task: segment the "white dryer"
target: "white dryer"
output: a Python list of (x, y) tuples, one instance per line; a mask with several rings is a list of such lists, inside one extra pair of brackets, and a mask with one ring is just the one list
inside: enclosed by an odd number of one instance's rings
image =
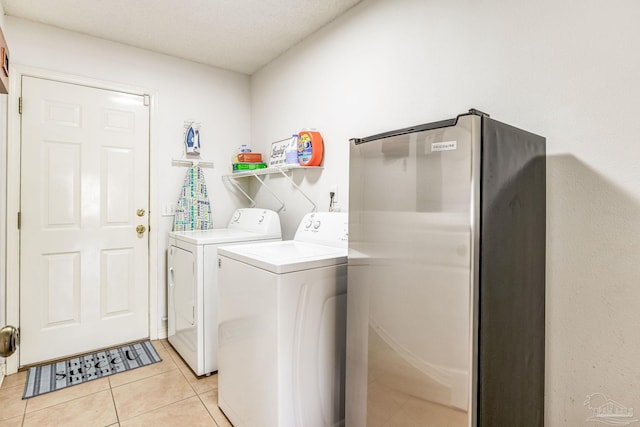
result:
[(218, 312), (217, 251), (219, 246), (232, 243), (281, 240), (281, 230), (279, 216), (271, 210), (250, 208), (236, 210), (226, 228), (196, 231), (169, 232), (168, 260), (167, 264), (168, 274), (168, 341), (197, 375), (210, 374), (218, 369), (217, 353), (218, 341)]
[(294, 240), (250, 245), (233, 245), (219, 248), (219, 340), (218, 405), (236, 427), (272, 427), (335, 426), (344, 424), (344, 396), (348, 217), (346, 213), (313, 213), (305, 216), (298, 227)]

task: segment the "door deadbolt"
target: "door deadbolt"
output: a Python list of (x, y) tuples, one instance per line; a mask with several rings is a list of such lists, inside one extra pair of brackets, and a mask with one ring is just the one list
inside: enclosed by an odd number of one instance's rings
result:
[(145, 210), (141, 208), (136, 211), (137, 216), (141, 217), (144, 216), (145, 212)]
[(146, 230), (146, 227), (143, 225), (139, 225), (136, 227), (136, 231), (138, 235), (138, 236), (142, 236)]

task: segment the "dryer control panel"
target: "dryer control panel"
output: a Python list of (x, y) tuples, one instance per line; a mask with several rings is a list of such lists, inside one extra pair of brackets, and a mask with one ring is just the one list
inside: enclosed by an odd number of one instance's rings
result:
[(316, 212), (305, 215), (298, 227), (295, 235), (294, 240), (319, 244), (334, 247), (348, 248), (348, 214), (345, 212)]
[(280, 233), (280, 220), (278, 214), (272, 210), (255, 208), (242, 208), (236, 210), (232, 216), (228, 224), (228, 229), (238, 229), (263, 234), (276, 233)]

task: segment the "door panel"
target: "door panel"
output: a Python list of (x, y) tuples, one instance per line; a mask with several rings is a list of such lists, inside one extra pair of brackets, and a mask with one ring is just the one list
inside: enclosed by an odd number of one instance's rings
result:
[(131, 149), (108, 148), (103, 148), (102, 159), (102, 201), (101, 205), (103, 209), (101, 217), (104, 221), (102, 226), (107, 227), (126, 225), (132, 221), (135, 209), (133, 205), (133, 187), (128, 185), (132, 181), (133, 163), (133, 153)]
[(44, 300), (47, 305), (47, 315), (41, 327), (46, 328), (76, 323), (79, 319), (80, 299), (80, 254), (76, 252), (74, 253), (46, 254), (42, 256), (44, 276), (45, 280), (43, 284), (45, 293), (43, 296)]
[[(438, 420), (435, 424), (459, 427), (469, 427), (473, 409), (469, 398), (472, 380), (472, 283), (473, 273), (472, 256), (473, 184), (472, 167), (474, 140), (471, 121), (461, 118), (455, 126), (399, 135), (351, 146), (350, 169), (350, 193), (348, 318), (347, 425), (369, 426), (402, 424), (408, 417), (407, 408), (412, 407), (417, 420)], [(392, 406), (391, 401), (401, 401), (404, 405)]]
[(199, 365), (198, 358), (198, 331), (196, 307), (197, 286), (198, 280), (195, 268), (195, 259), (197, 255), (194, 248), (186, 250), (170, 244), (168, 251), (168, 258), (167, 262), (168, 270), (168, 340), (179, 352), (182, 357), (190, 366), (195, 367)]
[(101, 254), (102, 259), (101, 266), (101, 311), (103, 318), (130, 313), (136, 310), (133, 304), (134, 290), (132, 277), (133, 275), (133, 261), (134, 257), (131, 249), (114, 249), (112, 250), (103, 250)]
[[(148, 188), (149, 113), (142, 96), (24, 76), (22, 82), (21, 201), (21, 241), (20, 318), (22, 339), (20, 365), (27, 365), (148, 337), (148, 234), (136, 234), (136, 225), (148, 225)], [(136, 215), (136, 209), (145, 209), (142, 218)]]
[(195, 315), (196, 283), (196, 277), (194, 269), (194, 254), (190, 252), (177, 247), (172, 247), (171, 273), (171, 289), (174, 303), (175, 315), (175, 333), (179, 334), (194, 328), (196, 322)]
[(43, 189), (46, 200), (46, 209), (42, 212), (46, 215), (45, 227), (49, 229), (58, 228), (79, 227), (80, 211), (80, 145), (57, 142), (44, 142), (45, 156), (45, 174), (47, 186)]

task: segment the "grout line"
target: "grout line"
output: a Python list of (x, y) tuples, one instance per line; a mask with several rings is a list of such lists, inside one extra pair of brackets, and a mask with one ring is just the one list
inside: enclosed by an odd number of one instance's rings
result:
[(113, 392), (113, 387), (111, 386), (111, 382), (109, 377), (108, 379), (109, 383), (109, 390), (111, 394), (113, 404), (117, 422), (118, 426), (120, 425), (120, 417), (118, 411), (117, 404), (116, 406), (115, 398)]
[[(14, 384), (10, 386), (5, 382), (3, 382), (4, 387), (0, 387), (0, 391), (5, 391), (20, 387), (23, 392), (26, 384), (26, 375), (23, 382)], [(24, 403), (23, 413), (21, 414), (22, 419), (20, 425), (22, 427), (25, 421), (28, 399)], [(1, 423), (8, 420), (0, 420), (0, 424)], [(22, 400), (22, 393), (20, 393), (20, 399)], [(16, 416), (11, 418), (16, 418), (21, 415), (16, 415)], [(11, 374), (14, 375), (19, 375), (17, 374)]]
[[(167, 349), (170, 344), (157, 341), (153, 345), (160, 343), (160, 347), (164, 349), (168, 354), (169, 360), (173, 362), (173, 366), (168, 370), (156, 374), (118, 385), (114, 387), (111, 382), (112, 376), (105, 377), (112, 399), (113, 406), (116, 414), (116, 423), (111, 425), (120, 425), (121, 422), (126, 420), (122, 420), (115, 401), (114, 388), (120, 387), (168, 373), (176, 369), (178, 370), (194, 393), (193, 395), (150, 410), (130, 418), (133, 419), (168, 406), (182, 402), (196, 396), (207, 412), (213, 422), (213, 426), (220, 427), (214, 415), (208, 408), (201, 396), (217, 389), (213, 386), (211, 389), (198, 393), (195, 385), (200, 379), (196, 376), (194, 382), (192, 373), (186, 365), (186, 373), (182, 370), (179, 364), (182, 360), (176, 362), (175, 357), (172, 353), (173, 348)], [(42, 410), (54, 408), (59, 405), (74, 401), (89, 395), (89, 393), (84, 395), (48, 406), (28, 413), (34, 413)], [(20, 426), (24, 426), (27, 413), (28, 404), (28, 400), (26, 401)], [(24, 387), (26, 383), (26, 377), (22, 384), (17, 384), (11, 387)], [(94, 394), (102, 392), (107, 390), (97, 390)]]
[[(195, 396), (197, 397), (198, 395), (189, 382), (185, 379), (194, 394), (179, 400), (173, 401), (167, 404), (154, 408), (152, 408), (144, 412), (135, 415), (134, 417), (122, 421), (127, 421), (160, 409), (192, 398)], [(133, 384), (137, 382), (149, 379), (157, 376), (166, 374), (169, 372), (173, 372), (176, 368), (184, 378), (184, 374), (176, 365), (175, 368), (170, 370), (153, 375), (134, 381), (117, 386), (113, 388), (118, 388), (127, 385)], [(116, 408), (116, 414), (117, 412), (117, 406)], [(120, 417), (118, 414), (118, 420)]]
[[(189, 380), (184, 372), (178, 367), (178, 370), (183, 377), (184, 379), (195, 394), (197, 396), (199, 396), (198, 392), (196, 390)], [(189, 373), (190, 375), (190, 372)]]
[(213, 421), (215, 426), (218, 427), (219, 427), (219, 425), (216, 420), (215, 418), (207, 406), (203, 401), (201, 397), (201, 395), (197, 395), (197, 396), (201, 403), (204, 407), (207, 412), (210, 416)]
[[(134, 380), (113, 386), (110, 385), (111, 388), (118, 388), (138, 382), (161, 375), (168, 373), (176, 369), (180, 370), (179, 369), (176, 365), (175, 367), (162, 372), (157, 373)], [(126, 371), (122, 373), (125, 373), (129, 371)]]
[[(22, 418), (20, 426), (22, 427), (24, 426), (27, 412), (28, 400), (28, 398), (25, 403)], [(22, 384), (23, 389), (23, 391), (26, 386), (27, 379), (25, 375), (25, 378), (23, 386)]]
[[(59, 406), (68, 404), (90, 396), (109, 391), (111, 394), (113, 400), (113, 394), (110, 387), (107, 389), (100, 390), (90, 393), (71, 399), (62, 401), (49, 406), (46, 406), (39, 409), (27, 412), (28, 402), (25, 406), (25, 412), (22, 418), (21, 427), (23, 427), (26, 421), (26, 415), (31, 415), (43, 412), (44, 411), (58, 411), (60, 410)], [(116, 414), (116, 418), (118, 419), (117, 409), (114, 401), (114, 410)], [(111, 426), (116, 424), (114, 422), (108, 425)], [(119, 427), (119, 420), (117, 423)]]
[[(134, 416), (125, 420), (122, 420), (123, 422), (133, 420), (144, 415), (151, 413), (170, 406), (190, 399), (194, 397), (195, 396), (191, 396), (178, 400), (172, 402), (155, 408), (150, 409), (147, 411), (137, 414)], [(206, 410), (206, 405), (205, 408)], [(117, 409), (116, 412), (117, 414)], [(119, 415), (118, 418), (119, 420)], [(119, 422), (120, 424), (120, 419)]]
[(83, 398), (107, 391), (107, 389), (98, 390), (91, 393), (84, 394), (80, 396), (66, 400), (60, 401), (60, 402), (31, 411), (27, 411), (29, 400), (35, 398), (48, 395), (56, 392), (57, 391), (61, 391), (65, 389), (60, 389), (62, 390), (57, 390), (27, 399), (27, 403), (25, 406), (25, 417), (27, 413), (34, 413), (49, 409), (71, 402), (76, 401)]

